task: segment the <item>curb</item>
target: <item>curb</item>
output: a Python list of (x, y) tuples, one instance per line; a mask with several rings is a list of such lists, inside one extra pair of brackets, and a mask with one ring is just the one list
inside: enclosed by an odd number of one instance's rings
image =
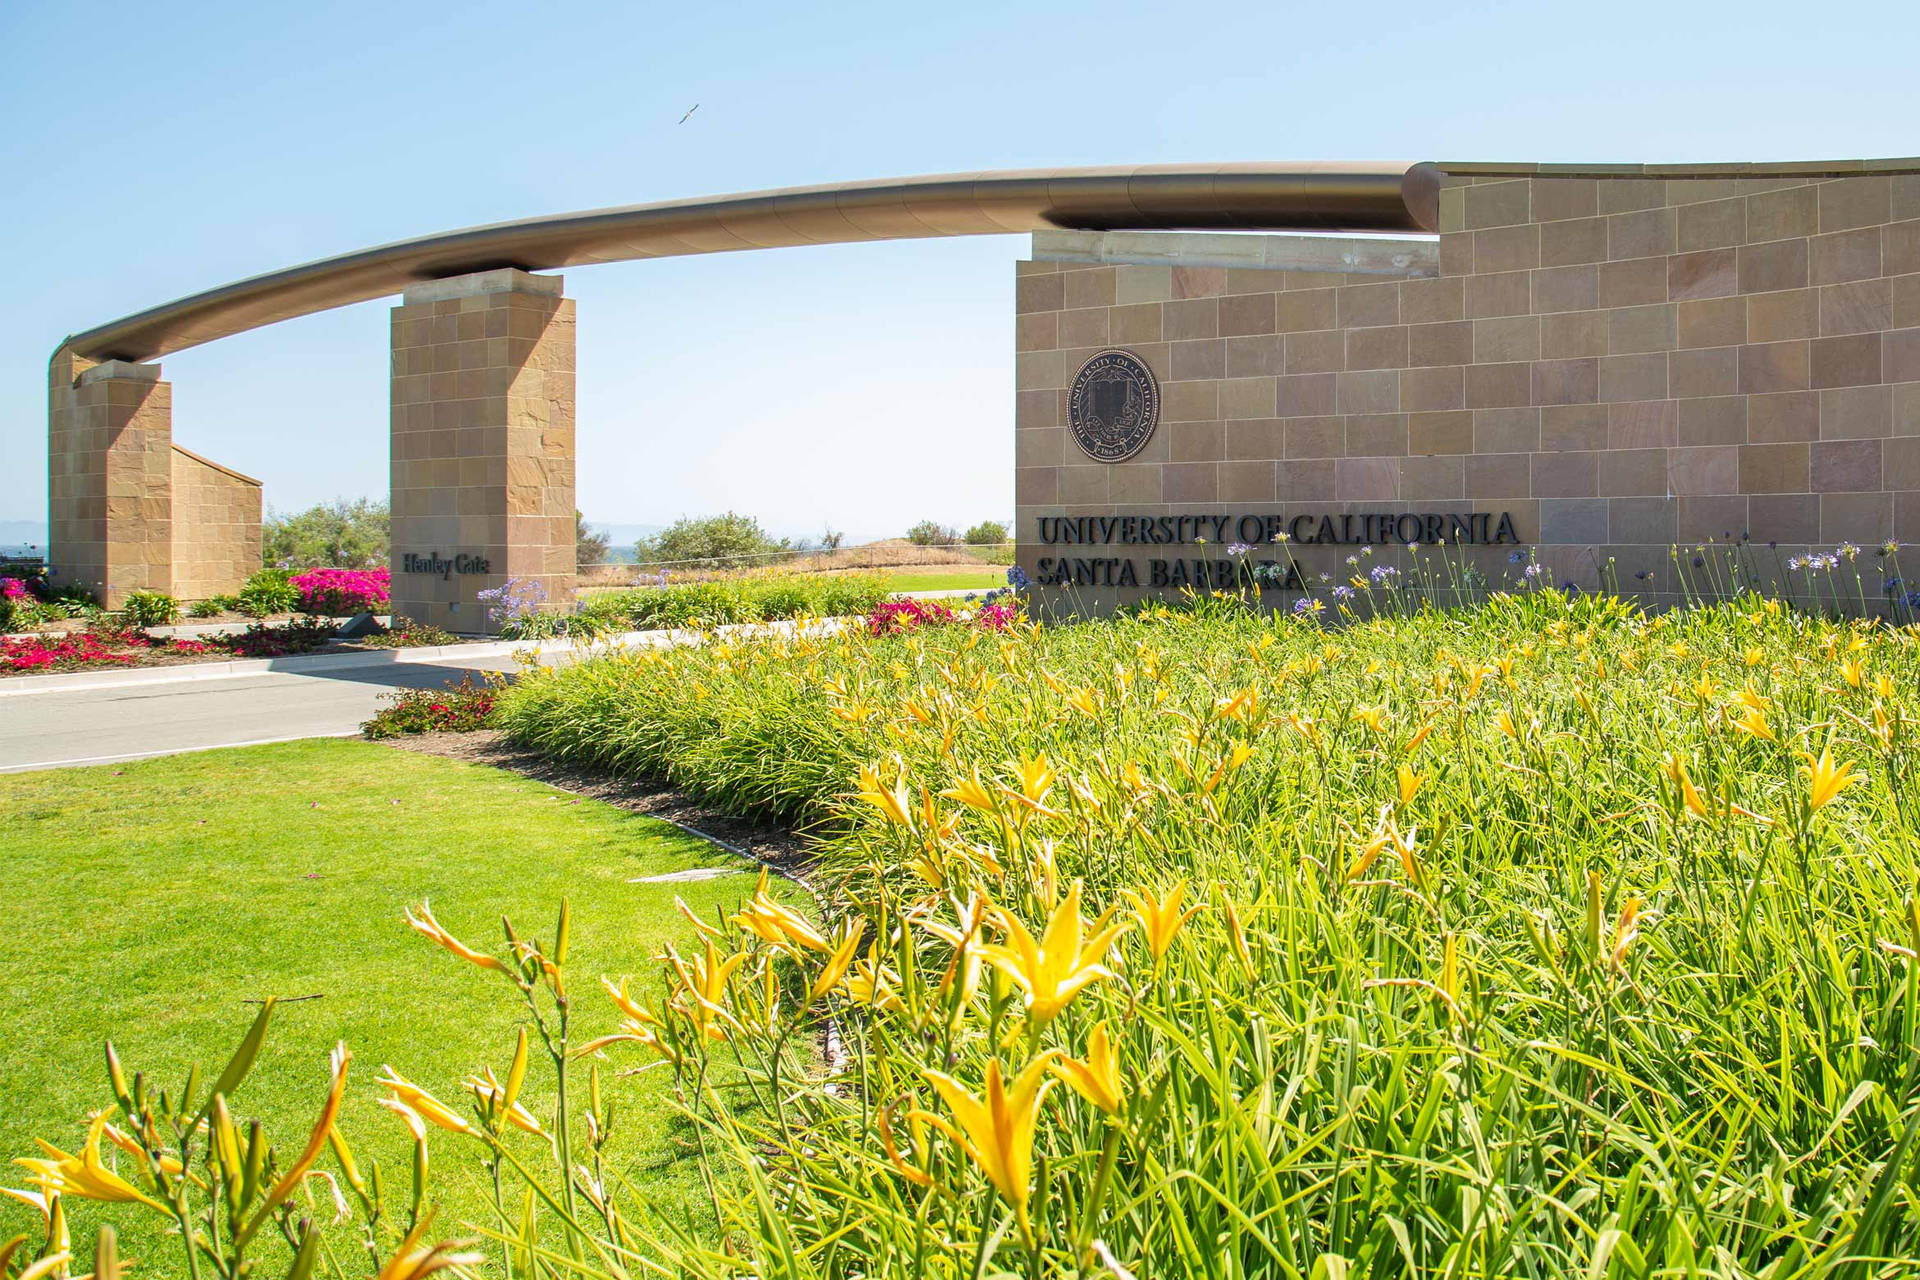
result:
[[(133, 669), (23, 676), (0, 679), (0, 699), (40, 694), (198, 682), (273, 674), (295, 675), (366, 668), (446, 663), (524, 654), (535, 660), (617, 647), (663, 647), (688, 642), (702, 633), (680, 630), (630, 631), (587, 641), (558, 637), (542, 641), (497, 641), (332, 654), (292, 655), (276, 658), (245, 659)], [(779, 633), (793, 629), (793, 622), (785, 620), (768, 623), (749, 623), (720, 628), (718, 633), (728, 635), (760, 627)], [(840, 620), (815, 620), (833, 627)]]
[[(117, 671), (82, 672), (14, 677), (0, 682), (0, 698), (49, 693), (207, 681), (272, 674), (305, 674), (355, 669), (503, 657), (522, 651), (542, 656), (551, 642), (477, 642), (394, 650), (305, 655), (195, 663)], [(653, 645), (676, 633), (638, 632), (610, 638), (617, 643)]]

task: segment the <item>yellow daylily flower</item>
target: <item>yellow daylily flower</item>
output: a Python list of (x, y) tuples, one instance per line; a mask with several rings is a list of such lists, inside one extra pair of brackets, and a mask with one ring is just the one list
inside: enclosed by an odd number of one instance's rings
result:
[(1052, 1063), (1053, 1072), (1089, 1102), (1111, 1115), (1118, 1115), (1124, 1100), (1119, 1071), (1117, 1043), (1110, 1038), (1107, 1020), (1102, 1020), (1089, 1031), (1085, 1060), (1078, 1060), (1062, 1055)]
[(818, 1000), (839, 986), (848, 971), (865, 930), (866, 922), (856, 918), (849, 926), (843, 929), (839, 940), (832, 949), (823, 968), (810, 985), (808, 995), (809, 1001)]
[(273, 1186), (247, 1228), (249, 1234), (257, 1230), (274, 1208), (284, 1201), (300, 1184), (329, 1140), (343, 1100), (347, 1072), (352, 1056), (343, 1043), (337, 1043), (330, 1057), (331, 1078), (329, 1092), (301, 1153)]
[(1032, 1148), (1039, 1107), (1056, 1081), (1049, 1076), (1049, 1066), (1057, 1051), (1048, 1050), (1035, 1057), (1013, 1080), (1009, 1089), (1003, 1082), (998, 1061), (987, 1063), (983, 1100), (974, 1096), (961, 1082), (944, 1073), (927, 1069), (924, 1073), (954, 1113), (955, 1122), (928, 1112), (914, 1112), (944, 1132), (963, 1148), (1014, 1210), (1024, 1238), (1032, 1239), (1026, 1211), (1031, 1191)]
[(733, 1022), (732, 1016), (725, 1007), (726, 987), (731, 974), (748, 958), (745, 952), (736, 952), (723, 958), (719, 956), (713, 940), (709, 937), (705, 942), (704, 956), (688, 963), (670, 943), (667, 949), (668, 959), (682, 985), (682, 992), (693, 1003), (684, 1010), (708, 1039), (723, 1040), (728, 1035), (721, 1022)]
[(917, 1163), (911, 1163), (902, 1156), (893, 1134), (892, 1118), (893, 1106), (879, 1107), (876, 1112), (877, 1127), (883, 1150), (896, 1170), (912, 1184), (924, 1187), (932, 1187), (935, 1181), (925, 1168), (930, 1163), (931, 1153), (925, 1140), (926, 1112), (915, 1109), (909, 1110), (908, 1119), (912, 1134), (913, 1148), (920, 1153)]
[(410, 908), (405, 914), (408, 925), (451, 953), (480, 967), (504, 972), (507, 968), (498, 958), (474, 950), (453, 937), (434, 917), (429, 902), (423, 901), (417, 917)]
[(1125, 923), (1100, 928), (1097, 921), (1095, 935), (1083, 942), (1083, 924), (1080, 915), (1081, 884), (1077, 879), (1053, 912), (1041, 939), (1037, 942), (1018, 918), (1002, 910), (996, 913), (1010, 940), (1008, 945), (987, 945), (980, 950), (983, 959), (1001, 969), (1027, 991), (1026, 1006), (1036, 1026), (1050, 1022), (1081, 990), (1095, 982), (1114, 976), (1102, 961), (1114, 941), (1130, 926)]
[(1638, 936), (1638, 923), (1643, 903), (1639, 897), (1629, 897), (1623, 903), (1615, 923), (1612, 946), (1609, 957), (1609, 965), (1616, 972), (1622, 972), (1625, 958)]
[(390, 1096), (376, 1100), (376, 1104), (395, 1113), (399, 1116), (410, 1132), (416, 1143), (424, 1143), (426, 1136), (426, 1123), (422, 1116), (398, 1097)]
[(66, 1196), (109, 1203), (139, 1202), (159, 1210), (171, 1212), (167, 1206), (106, 1166), (100, 1158), (100, 1142), (107, 1124), (107, 1113), (103, 1111), (92, 1117), (82, 1152), (76, 1157), (43, 1140), (35, 1139), (45, 1158), (20, 1158), (15, 1163), (33, 1173), (42, 1186), (44, 1197)]
[(464, 1242), (448, 1241), (428, 1247), (420, 1247), (419, 1242), (431, 1223), (435, 1212), (430, 1208), (425, 1212), (382, 1267), (375, 1280), (421, 1280), (440, 1271), (456, 1268), (477, 1266), (486, 1261), (485, 1254), (462, 1249)]
[(1397, 778), (1400, 801), (1403, 805), (1410, 804), (1424, 784), (1427, 775), (1416, 772), (1406, 765), (1402, 763), (1397, 770)]
[(773, 901), (768, 893), (768, 871), (763, 867), (755, 892), (747, 904), (731, 919), (745, 931), (797, 956), (800, 948), (824, 952), (831, 950), (831, 944), (807, 921), (791, 910)]
[(993, 792), (981, 780), (976, 764), (970, 776), (961, 778), (954, 786), (938, 793), (944, 798), (955, 800), (970, 807), (987, 812), (994, 812)]
[(855, 797), (865, 801), (877, 808), (889, 822), (912, 830), (913, 820), (904, 767), (899, 773), (892, 788), (885, 787), (881, 782), (875, 765), (864, 765), (857, 772)]
[(1742, 717), (1732, 725), (1736, 731), (1748, 734), (1757, 739), (1768, 741), (1776, 741), (1776, 736), (1763, 715), (1758, 709), (1747, 707)]
[(1351, 714), (1352, 721), (1364, 723), (1376, 733), (1385, 733), (1388, 729), (1388, 712), (1386, 706), (1384, 704), (1377, 706), (1358, 706)]
[[(109, 1142), (146, 1164), (153, 1163), (153, 1156), (132, 1135), (125, 1133), (110, 1123), (105, 1126), (104, 1135)], [(177, 1156), (162, 1153), (157, 1162), (159, 1168), (169, 1175), (177, 1175), (184, 1169)]]
[(1016, 776), (1019, 783), (1018, 792), (1009, 792), (1036, 809), (1041, 807), (1055, 780), (1055, 774), (1046, 755), (1043, 753), (1037, 757), (1029, 758), (1023, 756), (1018, 762), (1007, 766)]
[(462, 1084), (490, 1109), (488, 1114), (498, 1116), (503, 1105), (506, 1120), (513, 1126), (533, 1135), (546, 1137), (546, 1132), (535, 1117), (516, 1099), (508, 1103), (505, 1089), (488, 1067), (470, 1076)]
[(1673, 784), (1685, 808), (1696, 817), (1705, 818), (1710, 817), (1710, 813), (1691, 779), (1684, 760), (1670, 752), (1663, 757), (1662, 770)]
[(1425, 741), (1433, 730), (1433, 724), (1429, 722), (1418, 729), (1409, 739), (1403, 748), (1403, 753), (1411, 757)]
[(471, 1122), (419, 1087), (404, 1079), (389, 1065), (383, 1065), (384, 1074), (375, 1081), (389, 1090), (395, 1098), (427, 1120), (440, 1127), (456, 1133), (472, 1133), (473, 1129)]
[(1803, 770), (1807, 777), (1809, 789), (1808, 798), (1809, 810), (1822, 809), (1856, 779), (1851, 762), (1835, 766), (1829, 745), (1817, 760), (1806, 752)]
[(1144, 888), (1122, 891), (1123, 895), (1133, 906), (1133, 916), (1140, 926), (1157, 969), (1179, 931), (1190, 918), (1205, 908), (1202, 903), (1182, 911), (1182, 905), (1187, 888), (1185, 881), (1180, 879), (1161, 897), (1156, 899)]

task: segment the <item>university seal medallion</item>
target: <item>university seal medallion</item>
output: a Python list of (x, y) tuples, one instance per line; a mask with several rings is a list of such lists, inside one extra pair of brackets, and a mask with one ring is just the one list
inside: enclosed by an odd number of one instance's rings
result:
[(1157, 423), (1160, 407), (1157, 381), (1142, 360), (1128, 350), (1112, 349), (1096, 353), (1085, 362), (1072, 382), (1068, 404), (1068, 424), (1074, 440), (1088, 456), (1101, 462), (1116, 463), (1135, 455), (1149, 440)]

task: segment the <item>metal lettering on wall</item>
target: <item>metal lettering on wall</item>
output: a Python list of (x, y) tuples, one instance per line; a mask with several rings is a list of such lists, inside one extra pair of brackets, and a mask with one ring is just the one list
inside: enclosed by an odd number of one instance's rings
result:
[(402, 555), (401, 573), (432, 575), (446, 579), (453, 575), (486, 575), (491, 572), (489, 559), (467, 553), (460, 553), (450, 558), (443, 557), (437, 553), (422, 554), (409, 552)]
[(1108, 463), (1120, 462), (1134, 455), (1149, 441), (1157, 423), (1161, 403), (1156, 379), (1142, 360), (1131, 352), (1119, 348), (1098, 352), (1084, 363), (1072, 383), (1068, 401), (1068, 424), (1074, 440), (1089, 457)]
[[(1202, 553), (1193, 557), (1148, 558), (1143, 571), (1130, 556), (1047, 555), (1037, 558), (1035, 582), (1043, 586), (1133, 587), (1175, 589), (1187, 586), (1225, 588), (1250, 573), (1255, 581), (1280, 590), (1300, 590), (1303, 584), (1290, 550), (1280, 559), (1257, 554), (1263, 546), (1486, 545), (1518, 544), (1520, 540), (1510, 512), (1281, 514), (1042, 516), (1037, 519), (1038, 542), (1047, 546), (1190, 546)], [(1228, 550), (1238, 544), (1238, 550), (1224, 558), (1207, 556), (1207, 549)]]

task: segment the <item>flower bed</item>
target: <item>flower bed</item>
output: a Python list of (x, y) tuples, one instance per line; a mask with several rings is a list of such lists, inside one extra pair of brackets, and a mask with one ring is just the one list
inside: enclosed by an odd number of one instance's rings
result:
[(938, 601), (909, 598), (883, 600), (870, 611), (867, 620), (869, 632), (874, 635), (896, 634), (929, 626), (943, 626), (958, 623), (972, 623), (988, 630), (1005, 631), (1021, 620), (1018, 606), (1014, 604), (988, 604), (976, 610), (968, 609), (956, 610)]
[(350, 641), (336, 640), (332, 623), (310, 618), (275, 624), (258, 621), (241, 632), (213, 634), (194, 639), (156, 637), (138, 630), (96, 625), (81, 631), (0, 637), (0, 676), (120, 667), (173, 665), (185, 662), (282, 657), (322, 651), (348, 652), (357, 650), (402, 648), (456, 643), (458, 638), (436, 627), (399, 620), (394, 628)]
[(457, 686), (435, 689), (401, 689), (385, 696), (386, 704), (361, 728), (370, 739), (431, 732), (470, 732), (487, 727), (495, 702), (496, 690), (491, 684), (475, 684), (472, 675), (466, 675)]
[(66, 635), (0, 637), (0, 674), (28, 674), (120, 666), (147, 665), (157, 658), (195, 658), (215, 652), (214, 647), (201, 641), (158, 639), (136, 632), (90, 630)]
[[(1622, 602), (1543, 592), (1452, 614), (1424, 611), (1327, 630), (1314, 616), (1260, 618), (1229, 602), (984, 639), (972, 628), (933, 625), (613, 655), (517, 682), (494, 713), (511, 738), (558, 758), (666, 780), (709, 803), (818, 832), (828, 918), (812, 922), (759, 894), (654, 975), (615, 991), (597, 1040), (619, 1069), (664, 1063), (704, 1131), (724, 1253), (682, 1237), (650, 1257), (678, 1275), (785, 1274), (793, 1257), (819, 1275), (1592, 1275), (1703, 1272), (1832, 1276), (1920, 1254), (1909, 1169), (1917, 1136), (1913, 1027), (1920, 1024), (1920, 630), (1817, 620), (1757, 598), (1651, 618)], [(736, 1061), (766, 1087), (763, 1110), (729, 1110), (710, 1073)], [(813, 1060), (830, 1020), (838, 1057)]]

